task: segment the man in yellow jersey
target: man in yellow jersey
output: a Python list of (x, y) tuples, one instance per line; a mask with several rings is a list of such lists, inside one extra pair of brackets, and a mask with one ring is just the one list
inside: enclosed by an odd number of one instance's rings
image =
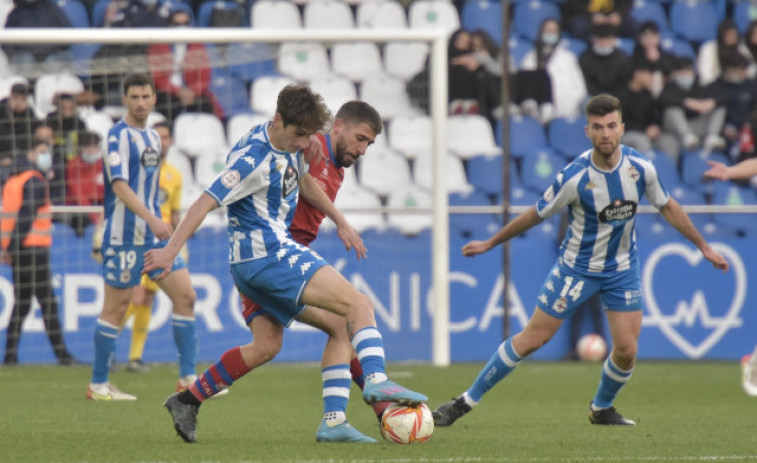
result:
[[(150, 318), (156, 292), (160, 289), (157, 284), (146, 275), (143, 275), (140, 286), (134, 288), (128, 310), (123, 322), (125, 324), (132, 315), (134, 319), (127, 371), (145, 373), (150, 371), (149, 367), (142, 361), (143, 352), (149, 331)], [(182, 175), (177, 169), (166, 161), (166, 155), (173, 142), (171, 126), (163, 121), (152, 126), (159, 135), (161, 140), (161, 155), (162, 159), (159, 182), (159, 198), (162, 219), (175, 229), (181, 218), (180, 213), (182, 189)], [(186, 246), (183, 251), (185, 261), (187, 260)]]

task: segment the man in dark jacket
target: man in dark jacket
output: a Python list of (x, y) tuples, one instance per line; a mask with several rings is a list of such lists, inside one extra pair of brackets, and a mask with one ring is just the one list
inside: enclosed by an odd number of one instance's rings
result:
[[(8, 15), (5, 28), (66, 28), (73, 27), (65, 13), (52, 0), (14, 0), (15, 7)], [(3, 44), (2, 48), (8, 58), (10, 63), (16, 67), (16, 72), (23, 75), (28, 73), (36, 63), (48, 63), (53, 66), (57, 63), (70, 61), (69, 44)]]
[(579, 63), (585, 79), (588, 93), (591, 96), (606, 93), (614, 95), (626, 80), (630, 64), (630, 57), (624, 52), (617, 48), (617, 37), (612, 27), (608, 26), (598, 26), (592, 31), (591, 46), (580, 55)]

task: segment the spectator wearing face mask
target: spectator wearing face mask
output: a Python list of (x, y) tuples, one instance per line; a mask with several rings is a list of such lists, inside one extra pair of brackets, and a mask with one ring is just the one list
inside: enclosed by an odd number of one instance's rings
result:
[(586, 84), (589, 96), (593, 96), (604, 93), (615, 94), (625, 81), (630, 65), (630, 57), (624, 52), (617, 48), (617, 37), (612, 27), (606, 26), (596, 26), (593, 31), (591, 39), (591, 46), (580, 55), (579, 62)]
[(697, 81), (692, 60), (688, 58), (679, 58), (671, 75), (659, 98), (660, 103), (663, 108), (663, 130), (676, 136), (686, 150), (691, 151), (701, 147), (706, 152), (723, 150), (726, 145), (725, 140), (719, 135), (724, 125), (726, 115), (725, 98), (714, 85), (704, 86)]
[[(67, 198), (67, 204), (86, 206), (102, 205), (104, 201), (104, 184), (101, 140), (99, 134), (92, 132), (84, 132), (79, 135), (79, 142), (78, 155), (67, 163), (66, 170)], [(80, 215), (71, 217), (71, 224), (79, 236), (83, 235), (85, 228), (91, 224), (98, 223), (100, 219), (100, 213), (92, 213)]]
[(742, 54), (748, 61), (748, 71), (750, 76), (754, 77), (757, 67), (747, 46), (742, 42), (738, 28), (735, 22), (731, 18), (726, 18), (719, 23), (716, 39), (705, 42), (699, 48), (697, 56), (696, 67), (699, 79), (702, 85), (706, 85), (716, 80), (721, 73), (724, 67), (724, 57), (729, 54), (735, 52)]
[(713, 84), (717, 91), (724, 94), (726, 114), (723, 135), (729, 145), (734, 147), (736, 157), (742, 150), (738, 143), (741, 134), (746, 133), (749, 129), (749, 122), (751, 114), (757, 110), (757, 83), (754, 78), (748, 78), (748, 68), (750, 64), (747, 58), (737, 51), (732, 51), (724, 55), (722, 61), (723, 70), (720, 76)]

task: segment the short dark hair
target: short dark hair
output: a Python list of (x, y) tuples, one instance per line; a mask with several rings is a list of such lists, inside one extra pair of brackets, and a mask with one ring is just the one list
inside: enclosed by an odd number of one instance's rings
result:
[(336, 119), (340, 119), (347, 123), (367, 123), (377, 135), (381, 133), (383, 128), (383, 124), (382, 119), (378, 112), (372, 106), (365, 102), (356, 100), (352, 100), (345, 103), (340, 107), (336, 114)]
[(45, 140), (41, 138), (33, 138), (29, 147), (29, 151), (32, 151), (40, 145), (44, 145), (50, 148), (51, 148), (50, 144)]
[(281, 117), (284, 126), (293, 125), (310, 133), (315, 133), (323, 129), (326, 124), (330, 121), (331, 115), (323, 99), (319, 94), (315, 93), (307, 86), (294, 84), (290, 84), (283, 88), (278, 94), (276, 111)]
[(134, 73), (129, 75), (124, 79), (123, 84), (123, 94), (127, 95), (130, 87), (135, 86), (140, 87), (145, 86), (149, 86), (155, 92), (155, 87), (153, 82), (148, 75), (141, 73)]
[(82, 132), (78, 135), (78, 147), (89, 146), (100, 146), (101, 138), (99, 134), (95, 132), (86, 131)]
[(591, 98), (586, 105), (586, 112), (587, 116), (595, 116), (602, 117), (616, 111), (622, 116), (622, 105), (620, 99), (608, 94), (600, 94)]
[(165, 121), (161, 121), (154, 124), (152, 126), (153, 129), (160, 128), (164, 128), (168, 130), (170, 136), (171, 135), (172, 137), (172, 125)]

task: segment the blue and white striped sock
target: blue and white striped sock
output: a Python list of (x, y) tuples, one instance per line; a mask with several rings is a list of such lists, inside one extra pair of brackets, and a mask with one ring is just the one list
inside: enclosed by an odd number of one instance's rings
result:
[(109, 379), (110, 362), (115, 351), (119, 328), (100, 319), (97, 319), (94, 335), (94, 341), (95, 349), (93, 366), (92, 383), (97, 384), (107, 383)]
[(481, 371), (476, 379), (467, 392), (468, 397), (475, 402), (479, 402), (484, 394), (505, 377), (519, 364), (522, 359), (515, 351), (512, 345), (512, 336), (500, 345), (496, 352), (492, 356), (486, 365)]
[(346, 420), (346, 408), (349, 400), (351, 381), (351, 376), (349, 364), (339, 364), (322, 369), (323, 391), (324, 415), (324, 419), (329, 426), (338, 425)]
[(179, 367), (179, 377), (183, 378), (190, 375), (196, 375), (197, 339), (195, 329), (195, 317), (184, 316), (172, 314), (172, 328), (174, 340), (178, 351)]
[(617, 394), (630, 378), (633, 372), (633, 368), (627, 371), (621, 369), (615, 365), (610, 356), (608, 357), (603, 365), (600, 383), (596, 394), (592, 402), (595, 408), (601, 409), (611, 407)]
[(375, 383), (386, 381), (387, 378), (385, 370), (385, 357), (382, 338), (380, 333), (375, 327), (366, 327), (355, 334), (351, 340), (351, 343), (357, 354), (363, 370), (365, 381)]

